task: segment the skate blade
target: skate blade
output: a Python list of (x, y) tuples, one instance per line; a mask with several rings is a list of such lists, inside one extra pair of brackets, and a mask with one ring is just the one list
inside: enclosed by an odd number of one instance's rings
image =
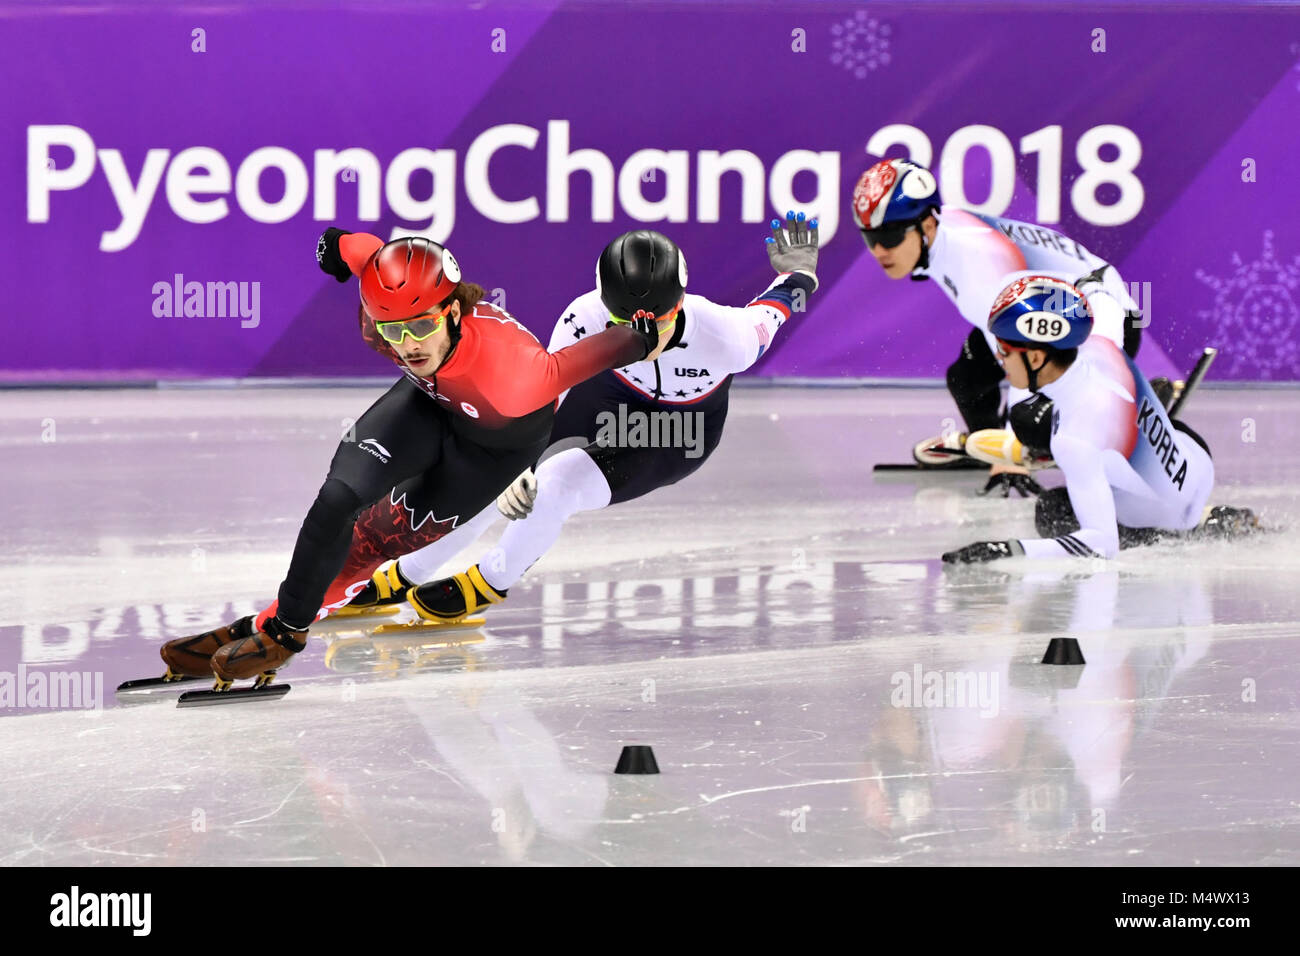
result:
[(901, 463), (881, 463), (873, 465), (873, 473), (918, 473), (923, 472), (929, 474), (975, 470), (987, 470), (990, 465), (968, 456), (963, 455), (954, 457), (952, 461), (941, 464), (923, 464), (915, 462)]
[(268, 700), (278, 700), (287, 694), (292, 686), (287, 684), (269, 684), (261, 687), (238, 688), (222, 691), (191, 691), (181, 694), (177, 701), (177, 707), (206, 706)]
[(381, 616), (391, 616), (399, 613), (403, 605), (399, 602), (391, 604), (352, 608), (345, 606), (334, 611), (323, 621), (317, 624), (324, 623), (335, 618), (359, 618)]
[(118, 685), (115, 694), (119, 702), (125, 704), (143, 703), (171, 696), (165, 693), (186, 684), (208, 679), (204, 677), (192, 676), (178, 676), (128, 680)]
[(484, 617), (469, 617), (455, 623), (420, 620), (402, 623), (384, 624), (371, 631), (374, 636), (410, 635), (425, 632), (472, 629), (485, 625), (486, 621)]

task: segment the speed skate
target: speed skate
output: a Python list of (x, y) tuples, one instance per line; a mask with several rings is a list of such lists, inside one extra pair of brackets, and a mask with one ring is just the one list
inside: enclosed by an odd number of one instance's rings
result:
[[(394, 639), (401, 643), (417, 648), (431, 648), (455, 646), (481, 641), (483, 637), (462, 637), (454, 632), (480, 630), (486, 623), (486, 617), (472, 616), (456, 621), (433, 621), (416, 618), (402, 622), (374, 623), (402, 613), (401, 604), (355, 609), (350, 613), (330, 617), (318, 627), (322, 632), (334, 636), (326, 640), (333, 647), (339, 635), (358, 632), (368, 636), (385, 656), (391, 652), (383, 639)], [(212, 690), (191, 689), (197, 682), (214, 681), (214, 677), (189, 674), (175, 674), (170, 672), (161, 677), (126, 680), (117, 686), (115, 696), (119, 703), (129, 705), (171, 699), (173, 691), (181, 691), (176, 698), (178, 708), (279, 700), (290, 691), (292, 685), (276, 682), (277, 673), (258, 674), (249, 687), (237, 687), (216, 677)]]

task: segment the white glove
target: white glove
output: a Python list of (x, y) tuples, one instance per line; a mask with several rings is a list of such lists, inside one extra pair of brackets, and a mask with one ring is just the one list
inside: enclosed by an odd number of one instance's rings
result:
[(501, 514), (512, 521), (525, 518), (530, 514), (536, 499), (538, 486), (536, 477), (532, 470), (528, 469), (519, 476), (497, 499), (497, 506)]

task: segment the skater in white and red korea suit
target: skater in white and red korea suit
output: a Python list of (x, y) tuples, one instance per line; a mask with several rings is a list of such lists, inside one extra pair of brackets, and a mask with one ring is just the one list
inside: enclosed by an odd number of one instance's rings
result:
[[(1004, 375), (994, 355), (992, 337), (986, 328), (989, 307), (1012, 275), (1028, 271), (1074, 282), (1099, 281), (1121, 308), (1097, 321), (1092, 334), (1108, 339), (1135, 358), (1144, 321), (1117, 270), (1072, 239), (1043, 226), (973, 213), (955, 206), (942, 206), (937, 183), (931, 171), (904, 159), (887, 159), (872, 166), (860, 177), (853, 194), (853, 211), (867, 247), (890, 279), (928, 280), (946, 295), (966, 321), (974, 326), (946, 375), (947, 385), (969, 432), (999, 427), (1004, 423), (1000, 387)], [(953, 433), (918, 442), (913, 455), (919, 463), (933, 468), (959, 462), (964, 433)], [(1013, 489), (1023, 495), (1041, 490), (1033, 479), (1012, 469), (996, 469), (982, 493), (998, 490), (1005, 496)], [(1013, 384), (1007, 399), (1007, 410), (1030, 395)]]
[[(555, 325), (549, 348), (559, 350), (612, 323), (617, 324), (643, 312), (653, 314), (661, 327), (661, 345), (642, 361), (611, 369), (571, 389), (560, 403), (546, 456), (522, 475), (488, 508), (438, 543), (381, 567), (347, 610), (357, 612), (406, 599), (423, 620), (452, 623), (505, 598), (506, 592), (558, 540), (564, 523), (575, 514), (629, 501), (682, 480), (701, 466), (721, 440), (732, 376), (749, 368), (766, 350), (786, 320), (817, 289), (817, 223), (790, 212), (784, 224), (774, 219), (766, 247), (777, 278), (743, 308), (724, 306), (685, 291), (687, 272), (683, 253), (669, 238), (646, 229), (621, 235), (604, 250), (597, 263), (597, 288), (574, 300)], [(495, 549), (466, 571), (440, 580), (430, 580), (444, 562), (481, 535), (499, 515), (514, 519)], [(620, 435), (625, 421), (651, 422), (676, 416), (693, 442), (653, 446)], [(690, 416), (698, 426), (689, 429), (682, 416)]]
[(1148, 381), (1112, 339), (1092, 332), (1099, 325), (1113, 327), (1124, 309), (1098, 281), (1077, 287), (1053, 277), (1029, 274), (1015, 277), (995, 299), (987, 324), (1011, 385), (1033, 392), (1033, 398), (1016, 406), (1012, 416), (1014, 438), (999, 430), (971, 433), (966, 450), (983, 461), (1021, 463), (1050, 455), (1064, 474), (1066, 487), (1042, 494), (1036, 505), (1036, 522), (1041, 538), (977, 542), (942, 556), (947, 563), (967, 563), (1021, 555), (1033, 558), (1071, 556), (1113, 558), (1121, 548), (1200, 529), (1209, 534), (1231, 534), (1254, 526), (1254, 517), (1247, 509), (1205, 508), (1214, 483), (1214, 466), (1205, 441), (1181, 421), (1172, 423)]

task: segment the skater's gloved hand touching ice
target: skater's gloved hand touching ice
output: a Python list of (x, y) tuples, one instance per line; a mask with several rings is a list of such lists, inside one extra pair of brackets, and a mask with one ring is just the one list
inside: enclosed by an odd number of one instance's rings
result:
[(986, 541), (976, 542), (954, 551), (942, 554), (942, 560), (946, 563), (976, 563), (1011, 557), (1021, 556), (1025, 553), (1023, 547), (1017, 539), (1007, 541)]
[(1043, 487), (1025, 470), (1001, 470), (996, 465), (991, 471), (988, 481), (978, 493), (983, 496), (990, 496), (1008, 498), (1013, 490), (1023, 498), (1035, 497), (1043, 493)]
[(498, 509), (502, 515), (511, 520), (519, 520), (527, 517), (531, 512), (536, 499), (538, 486), (536, 477), (532, 469), (527, 469), (497, 498)]
[(819, 241), (818, 224), (817, 220), (808, 221), (805, 214), (789, 211), (783, 227), (781, 221), (775, 218), (771, 222), (772, 236), (765, 240), (769, 258), (773, 267), (778, 274), (796, 272), (804, 273), (816, 280)]

